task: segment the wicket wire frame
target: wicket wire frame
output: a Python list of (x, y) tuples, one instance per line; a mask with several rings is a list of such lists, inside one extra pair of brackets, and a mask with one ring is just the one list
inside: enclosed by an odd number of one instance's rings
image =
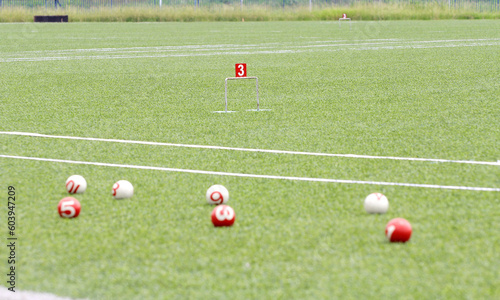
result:
[(251, 79), (255, 79), (256, 83), (256, 93), (257, 105), (257, 109), (250, 109), (246, 111), (268, 111), (271, 109), (260, 109), (259, 94), (258, 78), (254, 76), (250, 76), (252, 77), (230, 77), (225, 79), (225, 110), (223, 111), (216, 111), (214, 112), (221, 113), (225, 113), (236, 112), (234, 111), (228, 111), (228, 80)]
[(349, 22), (349, 27), (351, 30), (351, 18), (347, 18), (348, 17), (344, 18), (339, 18), (339, 29), (341, 26), (341, 21), (344, 20), (348, 20)]

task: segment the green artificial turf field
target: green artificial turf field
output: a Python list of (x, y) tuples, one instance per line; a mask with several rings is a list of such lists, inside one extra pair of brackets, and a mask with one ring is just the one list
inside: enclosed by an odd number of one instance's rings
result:
[[(500, 299), (500, 149), (500, 20), (480, 21), (424, 21), (356, 22), (339, 24), (335, 22), (147, 23), (0, 24), (0, 160), (1, 238), (7, 243), (8, 185), (16, 188), (16, 289), (46, 292), (68, 297), (98, 299), (383, 299)], [(232, 228), (213, 228), (209, 217), (213, 207), (206, 203), (205, 191), (216, 182), (228, 188), (237, 219)], [(61, 219), (56, 204), (67, 195), (64, 184), (71, 174), (82, 174), (88, 181), (87, 192), (78, 196), (83, 210), (77, 219)], [(247, 112), (256, 107), (254, 81), (229, 81), (229, 108), (237, 113), (213, 113), (224, 109), (224, 78), (234, 76), (234, 64), (246, 62), (249, 76), (258, 76), (261, 107), (272, 111)], [(413, 225), (413, 236), (407, 244), (390, 244), (383, 235), (386, 223), (394, 217), (404, 217)], [(367, 215), (363, 208), (364, 197), (373, 192), (383, 192), (391, 202), (386, 215)], [(276, 153), (153, 144), (58, 138), (54, 136), (77, 137), (289, 151)], [(111, 197), (111, 186), (119, 179), (129, 180), (136, 188), (133, 198), (119, 201)], [(2, 275), (9, 271), (7, 246), (1, 247)], [(40, 137), (6, 134), (14, 132), (40, 133), (54, 137)], [(63, 162), (30, 160), (26, 157), (67, 160)], [(209, 172), (239, 173), (243, 176), (223, 175)], [(317, 178), (352, 182), (319, 182)], [(318, 156), (310, 153), (338, 154), (342, 156)], [(68, 161), (117, 165), (74, 164)], [(176, 172), (145, 167), (182, 169)], [(7, 286), (5, 274), (1, 285)]]

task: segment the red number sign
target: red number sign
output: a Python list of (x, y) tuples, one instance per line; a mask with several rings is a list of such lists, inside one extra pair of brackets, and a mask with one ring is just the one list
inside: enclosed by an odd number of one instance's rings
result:
[(235, 70), (236, 76), (234, 77), (247, 77), (247, 72), (246, 65), (245, 63), (235, 64)]

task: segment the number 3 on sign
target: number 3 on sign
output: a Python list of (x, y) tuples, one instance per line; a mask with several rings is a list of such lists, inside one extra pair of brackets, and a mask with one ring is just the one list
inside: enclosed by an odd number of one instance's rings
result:
[(235, 67), (236, 77), (247, 77), (247, 74), (246, 63), (239, 63), (241, 64), (236, 64)]

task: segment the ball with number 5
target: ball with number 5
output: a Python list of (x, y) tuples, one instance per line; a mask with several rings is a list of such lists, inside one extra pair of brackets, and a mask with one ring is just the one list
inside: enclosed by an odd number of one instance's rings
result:
[(215, 227), (230, 226), (234, 225), (235, 219), (235, 213), (233, 209), (229, 206), (227, 205), (217, 205), (213, 210), (211, 214), (211, 218), (212, 222)]
[(112, 188), (112, 196), (116, 199), (124, 199), (133, 197), (134, 189), (132, 185), (129, 181), (125, 180), (120, 180), (114, 184)]
[(227, 203), (229, 199), (229, 193), (227, 189), (222, 185), (218, 184), (214, 185), (213, 185), (207, 190), (206, 195), (206, 199), (209, 204), (220, 204)]
[(72, 197), (66, 197), (59, 201), (58, 208), (59, 215), (63, 218), (74, 218), (78, 217), (79, 214), (81, 209), (81, 206), (78, 200)]
[(87, 183), (84, 177), (80, 175), (71, 175), (66, 181), (66, 188), (69, 194), (79, 194), (84, 193), (87, 187)]

